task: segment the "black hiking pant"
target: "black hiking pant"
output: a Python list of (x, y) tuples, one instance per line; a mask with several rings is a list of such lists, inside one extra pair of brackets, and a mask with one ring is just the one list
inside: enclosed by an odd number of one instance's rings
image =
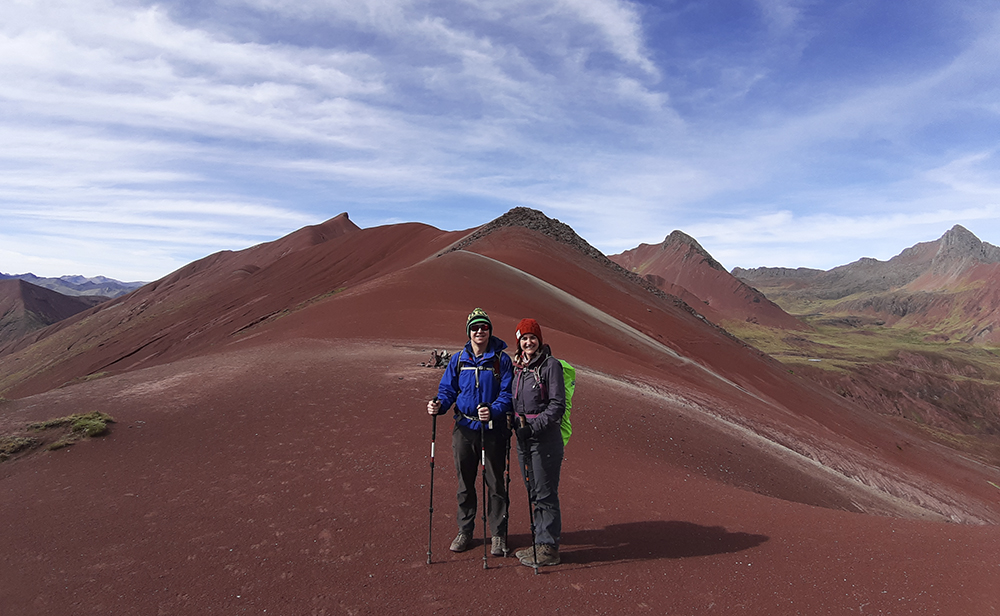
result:
[[(477, 516), (477, 485), (478, 467), (480, 463), (480, 431), (467, 428), (456, 424), (452, 436), (453, 453), (458, 480), (457, 500), (458, 504), (457, 520), (459, 531), (473, 535)], [(506, 537), (508, 522), (508, 499), (504, 478), (507, 450), (510, 434), (503, 426), (497, 429), (485, 430), (485, 445), (486, 459), (485, 474), (489, 495), (487, 513), (492, 536)]]
[[(535, 537), (536, 544), (548, 544), (558, 547), (561, 539), (561, 515), (558, 492), (564, 447), (560, 428), (558, 424), (523, 441), (519, 439), (517, 443), (518, 457), (523, 476), (529, 487), (529, 499), (533, 506)], [(530, 463), (530, 468), (525, 468), (526, 458)]]

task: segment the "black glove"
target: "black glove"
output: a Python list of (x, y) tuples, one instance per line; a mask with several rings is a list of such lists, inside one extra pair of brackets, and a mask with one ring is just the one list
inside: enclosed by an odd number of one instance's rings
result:
[(533, 435), (533, 431), (529, 424), (528, 425), (525, 421), (523, 425), (516, 430), (518, 440), (523, 441), (529, 439)]

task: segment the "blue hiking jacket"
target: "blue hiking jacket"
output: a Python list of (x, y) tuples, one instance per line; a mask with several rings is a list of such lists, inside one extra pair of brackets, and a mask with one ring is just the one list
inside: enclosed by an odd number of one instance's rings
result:
[[(504, 351), (507, 343), (492, 335), (483, 356), (476, 358), (472, 350), (471, 342), (467, 343), (461, 352), (453, 355), (441, 379), (438, 392), (442, 415), (454, 404), (456, 412), (455, 419), (458, 424), (478, 431), (482, 423), (477, 419), (478, 413), (477, 408), (481, 403), (490, 405), (493, 429), (506, 429), (506, 414), (512, 411), (513, 362)], [(488, 423), (485, 429), (491, 429)]]

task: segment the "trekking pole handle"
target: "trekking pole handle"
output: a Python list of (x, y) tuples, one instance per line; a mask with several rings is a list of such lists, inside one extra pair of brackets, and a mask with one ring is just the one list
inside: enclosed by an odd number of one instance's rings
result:
[(479, 414), (482, 409), (486, 409), (487, 411), (491, 410), (489, 405), (482, 403), (477, 406), (477, 416), (481, 422), (487, 423), (488, 429), (493, 429), (493, 423), (492, 419), (487, 420), (483, 420)]

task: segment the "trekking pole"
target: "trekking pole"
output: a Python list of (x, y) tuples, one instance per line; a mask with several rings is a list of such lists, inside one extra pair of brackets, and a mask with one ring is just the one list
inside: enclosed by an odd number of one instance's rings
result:
[(429, 514), (428, 539), (427, 564), (431, 564), (432, 560), (432, 531), (433, 509), (433, 495), (434, 473), (435, 444), (436, 436), (436, 423), (437, 415), (432, 415), (432, 434), (430, 460), (430, 491)]
[[(534, 518), (534, 508), (531, 487), (534, 483), (530, 445), (526, 439), (521, 440), (519, 436), (524, 464), (524, 475), (529, 507), (530, 525), (532, 545), (533, 563), (534, 574), (538, 575), (539, 571), (538, 567), (537, 552)], [(526, 421), (525, 417), (521, 415), (522, 422)]]
[(489, 502), (489, 498), (487, 490), (486, 473), (485, 436), (485, 422), (480, 420), (481, 443), (482, 489), (483, 493), (482, 510), (484, 544), (483, 565), (484, 569), (488, 569), (488, 564), (487, 560), (489, 549), (487, 539), (487, 510)]
[[(508, 432), (505, 433), (506, 456), (504, 477), (505, 485), (506, 519), (509, 523), (510, 497), (509, 485), (510, 483), (510, 455), (511, 445), (510, 440), (512, 425), (511, 414), (506, 414), (506, 423)], [(506, 557), (509, 551), (506, 546), (506, 540), (505, 542), (504, 557)]]

